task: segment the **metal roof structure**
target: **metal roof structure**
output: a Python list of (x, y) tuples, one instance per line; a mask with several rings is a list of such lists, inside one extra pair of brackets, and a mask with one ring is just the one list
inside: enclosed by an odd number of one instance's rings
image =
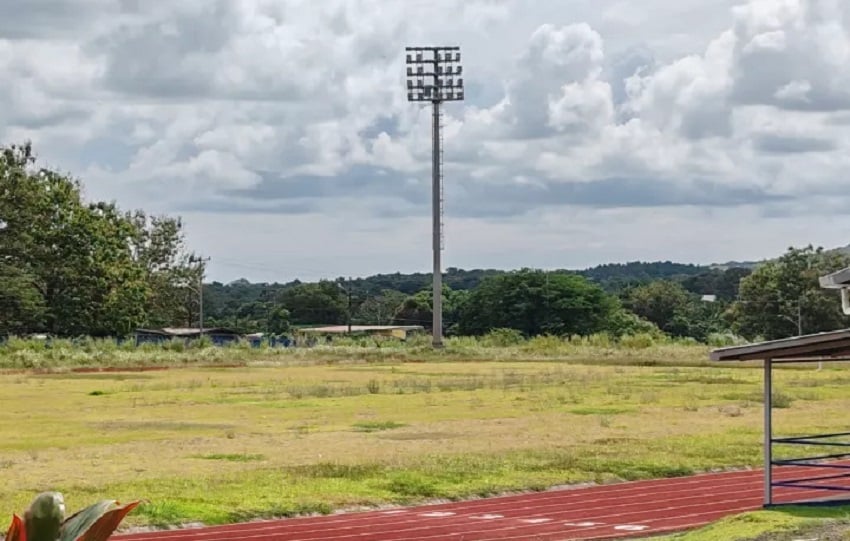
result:
[[(406, 326), (368, 325), (352, 325), (349, 332), (374, 332), (405, 331), (417, 331), (424, 330), (424, 327), (420, 325)], [(346, 325), (327, 326), (306, 328), (299, 328), (298, 332), (327, 334), (348, 333), (350, 328)]]
[(721, 348), (711, 351), (709, 357), (713, 361), (740, 361), (769, 359), (773, 362), (803, 362), (833, 360), (850, 360), (850, 329), (839, 330), (800, 336), (745, 345)]
[[(850, 486), (839, 484), (840, 480), (850, 478), (850, 464), (835, 461), (850, 457), (850, 452), (822, 454), (815, 456), (775, 460), (773, 450), (775, 445), (802, 445), (844, 448), (850, 447), (850, 442), (836, 440), (850, 436), (850, 432), (830, 434), (819, 434), (777, 438), (773, 436), (773, 364), (839, 361), (850, 360), (850, 328), (738, 346), (726, 347), (713, 350), (709, 355), (710, 360), (719, 362), (763, 360), (764, 373), (764, 507), (774, 506), (774, 487), (788, 487), (837, 492), (850, 492)], [(836, 469), (837, 474), (774, 481), (774, 468), (784, 466), (806, 466)]]
[(136, 328), (137, 335), (141, 333), (146, 334), (173, 337), (180, 338), (200, 336), (202, 334), (206, 335), (219, 334), (239, 336), (238, 332), (234, 330), (225, 328), (217, 327), (206, 328), (202, 329), (198, 328), (168, 328), (150, 329)]

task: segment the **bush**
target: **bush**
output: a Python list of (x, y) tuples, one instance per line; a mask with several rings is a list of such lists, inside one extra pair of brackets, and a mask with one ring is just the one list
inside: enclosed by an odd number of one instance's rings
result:
[(598, 347), (608, 348), (612, 346), (614, 341), (609, 333), (605, 332), (603, 333), (598, 333), (590, 335), (586, 337), (586, 342), (589, 346)]
[(616, 337), (628, 336), (629, 335), (648, 334), (657, 336), (662, 334), (662, 331), (653, 323), (644, 319), (629, 311), (621, 308), (612, 313), (607, 323), (607, 331), (612, 335)]
[(525, 339), (520, 331), (508, 328), (498, 328), (492, 330), (480, 339), (480, 343), (486, 347), (505, 347), (517, 345), (525, 341)]
[(534, 336), (526, 342), (523, 347), (524, 350), (534, 352), (550, 352), (557, 351), (569, 343), (565, 339), (551, 335)]
[(716, 347), (726, 347), (746, 344), (747, 340), (731, 332), (724, 333), (712, 333), (708, 335), (706, 341), (709, 346)]
[(621, 336), (619, 343), (623, 347), (633, 349), (644, 349), (652, 347), (656, 341), (655, 337), (648, 333), (640, 333), (638, 334)]

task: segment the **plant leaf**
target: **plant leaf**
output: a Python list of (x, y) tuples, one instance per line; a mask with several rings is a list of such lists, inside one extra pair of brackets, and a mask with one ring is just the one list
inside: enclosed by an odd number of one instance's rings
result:
[(5, 536), (5, 541), (27, 541), (26, 529), (23, 520), (17, 515), (13, 515), (12, 522)]
[(74, 514), (64, 522), (60, 531), (59, 541), (106, 541), (112, 534), (126, 515), (139, 505), (140, 501), (136, 501), (123, 505), (115, 500), (104, 500), (88, 507)]

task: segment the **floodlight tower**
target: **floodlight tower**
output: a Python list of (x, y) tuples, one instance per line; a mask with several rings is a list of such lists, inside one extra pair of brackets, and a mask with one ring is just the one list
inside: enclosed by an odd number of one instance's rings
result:
[(441, 118), (441, 104), (446, 101), (462, 101), (464, 97), (460, 48), (456, 46), (444, 46), (440, 47), (406, 47), (407, 83), (408, 102), (431, 102), (433, 110), (432, 121), (432, 190), (433, 256), (433, 296), (432, 307), (433, 319), (432, 342), (434, 347), (442, 348), (442, 271), (441, 267), (443, 198)]

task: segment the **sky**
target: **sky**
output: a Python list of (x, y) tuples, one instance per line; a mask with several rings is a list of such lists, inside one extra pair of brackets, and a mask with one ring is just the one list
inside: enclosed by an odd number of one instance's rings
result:
[(850, 9), (842, 0), (199, 0), (0, 0), (0, 145), (32, 141), (42, 164), (82, 179), (88, 198), (117, 201), (121, 208), (183, 216), (189, 247), (210, 259), (207, 277), (212, 280), (290, 281), (431, 269), (431, 106), (406, 101), (404, 46), (460, 45), (466, 91), (465, 100), (444, 108), (445, 228), (444, 268), (585, 268), (599, 263), (660, 260), (707, 263), (775, 257), (791, 245), (841, 246), (850, 243)]

